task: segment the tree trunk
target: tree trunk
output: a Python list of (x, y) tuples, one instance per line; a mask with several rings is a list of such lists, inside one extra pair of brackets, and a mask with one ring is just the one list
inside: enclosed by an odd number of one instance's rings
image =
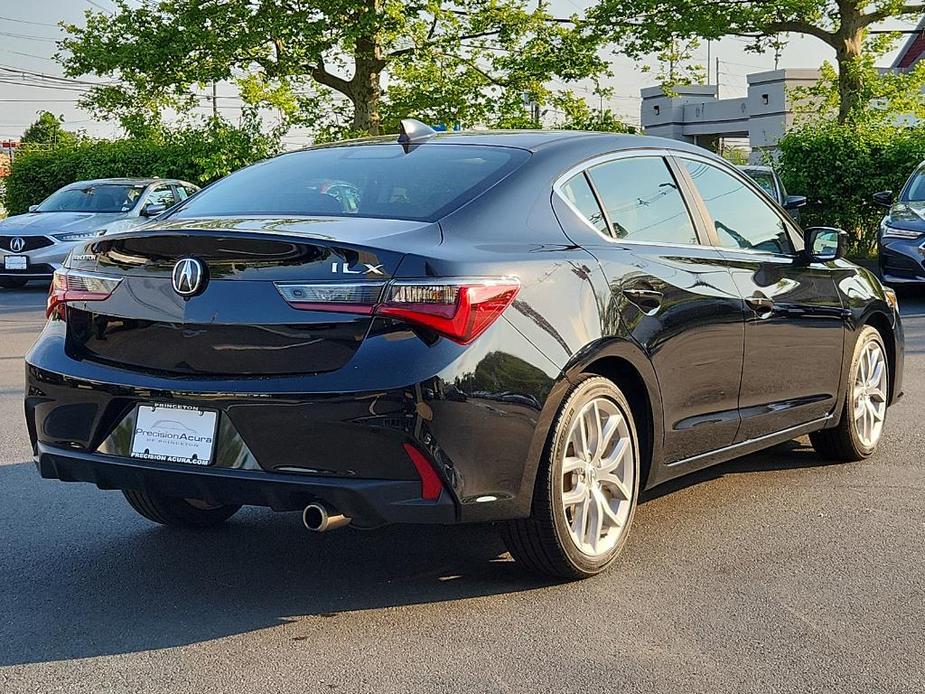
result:
[[(380, 135), (380, 102), (382, 94), (381, 73), (386, 64), (378, 36), (373, 29), (368, 35), (357, 38), (354, 54), (355, 72), (350, 82), (350, 97), (354, 107), (353, 129), (371, 135)], [(376, 26), (380, 9), (380, 0), (365, 0), (365, 14), (370, 15), (371, 21), (367, 20), (369, 24)]]
[(838, 121), (845, 124), (863, 106), (864, 80), (864, 71), (861, 57), (864, 39), (867, 31), (863, 21), (862, 9), (852, 2), (841, 1), (840, 6), (841, 21), (839, 29), (833, 36), (838, 70), (839, 108)]
[(350, 83), (350, 90), (349, 97), (353, 103), (354, 111), (353, 126), (354, 130), (371, 135), (379, 135), (381, 122), (379, 109), (382, 94), (381, 79), (381, 72), (384, 62), (379, 55), (380, 49), (378, 45), (374, 43), (366, 47), (369, 52), (361, 53), (361, 45), (367, 43), (359, 40), (355, 57), (355, 74)]

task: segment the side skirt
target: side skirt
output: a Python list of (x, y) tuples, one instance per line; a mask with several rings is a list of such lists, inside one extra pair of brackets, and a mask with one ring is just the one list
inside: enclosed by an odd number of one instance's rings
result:
[(660, 465), (649, 478), (647, 489), (676, 478), (732, 459), (753, 453), (817, 430), (825, 428), (832, 421), (832, 414), (824, 417), (780, 431), (738, 443), (719, 449), (668, 464)]

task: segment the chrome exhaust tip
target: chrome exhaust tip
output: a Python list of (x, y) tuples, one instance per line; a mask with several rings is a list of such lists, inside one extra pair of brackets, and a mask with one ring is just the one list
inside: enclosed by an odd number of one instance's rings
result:
[(324, 532), (344, 527), (351, 523), (351, 518), (335, 512), (324, 504), (314, 503), (305, 507), (302, 516), (303, 525), (309, 530), (315, 532)]

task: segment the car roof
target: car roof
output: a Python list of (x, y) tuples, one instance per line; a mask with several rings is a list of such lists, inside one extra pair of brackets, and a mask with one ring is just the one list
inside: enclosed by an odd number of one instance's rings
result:
[(738, 168), (744, 171), (764, 172), (769, 173), (774, 173), (773, 167), (762, 165), (738, 165)]
[(70, 184), (65, 188), (93, 185), (150, 185), (156, 183), (186, 183), (178, 179), (149, 177), (114, 177), (79, 181)]
[[(631, 134), (623, 134), (595, 131), (561, 130), (536, 130), (473, 130), (454, 132), (440, 132), (418, 143), (412, 143), (413, 146), (424, 146), (436, 144), (460, 144), (490, 146), (503, 146), (519, 148), (534, 152), (552, 146), (580, 140), (587, 141), (598, 140), (603, 151), (613, 151), (623, 149), (654, 148), (662, 148), (695, 153), (704, 153), (703, 148), (680, 141), (666, 138)], [(358, 146), (374, 144), (397, 144), (396, 135), (387, 135), (327, 143), (306, 148), (300, 151), (333, 147)]]

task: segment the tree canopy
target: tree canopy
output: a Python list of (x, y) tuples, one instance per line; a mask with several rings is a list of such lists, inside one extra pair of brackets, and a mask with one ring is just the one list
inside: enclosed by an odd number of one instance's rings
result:
[(757, 50), (767, 47), (782, 34), (791, 33), (807, 34), (824, 42), (834, 50), (838, 69), (839, 120), (846, 121), (862, 108), (866, 90), (865, 83), (875, 78), (875, 74), (864, 61), (865, 43), (870, 37), (871, 26), (889, 19), (906, 18), (925, 13), (925, 4), (912, 0), (701, 0), (680, 2), (676, 0), (601, 0), (588, 14), (602, 36), (617, 43), (630, 55), (639, 55), (661, 49), (675, 39), (695, 36), (707, 39), (716, 39), (729, 35), (741, 36), (752, 40), (752, 47)]
[(20, 139), (21, 144), (29, 144), (52, 145), (72, 143), (77, 137), (73, 133), (63, 129), (63, 118), (55, 115), (48, 111), (41, 111), (35, 121), (27, 127)]
[(549, 100), (554, 94), (545, 86), (552, 80), (568, 81), (607, 72), (593, 37), (571, 21), (551, 16), (546, 5), (525, 0), (470, 0), (463, 2), (428, 0), (142, 0), (137, 6), (124, 0), (112, 0), (118, 9), (112, 14), (87, 10), (85, 26), (66, 25), (67, 36), (60, 44), (59, 58), (69, 76), (93, 74), (109, 78), (86, 98), (86, 104), (97, 111), (119, 117), (127, 128), (140, 130), (158, 120), (165, 109), (187, 110), (201, 101), (193, 91), (215, 81), (237, 81), (244, 99), (254, 105), (276, 109), (292, 122), (342, 134), (376, 134), (403, 115), (416, 115), (449, 125), (516, 122), (526, 114), (525, 103)]

